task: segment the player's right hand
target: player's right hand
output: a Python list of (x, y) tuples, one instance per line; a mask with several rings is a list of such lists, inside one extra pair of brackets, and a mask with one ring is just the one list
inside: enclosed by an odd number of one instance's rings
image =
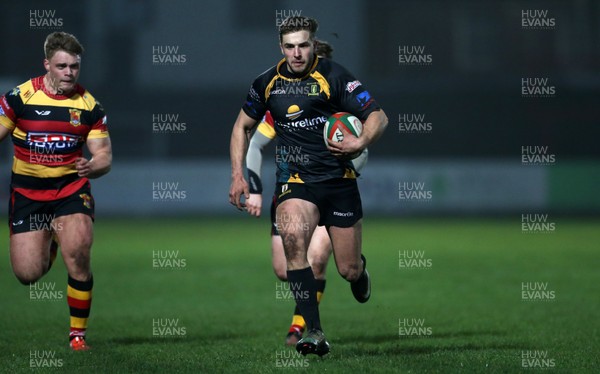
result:
[(249, 198), (249, 188), (248, 184), (244, 178), (241, 176), (239, 177), (232, 177), (232, 180), (229, 193), (229, 200), (230, 204), (234, 205), (238, 210), (244, 210), (246, 206), (241, 200), (242, 194), (247, 201)]
[(249, 197), (246, 201), (246, 209), (250, 215), (257, 217), (260, 217), (261, 213), (262, 203), (262, 196), (261, 194), (257, 194), (251, 193)]

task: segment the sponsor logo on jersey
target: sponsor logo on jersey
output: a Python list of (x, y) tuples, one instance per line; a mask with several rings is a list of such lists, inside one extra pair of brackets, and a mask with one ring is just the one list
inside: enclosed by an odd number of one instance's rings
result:
[(45, 111), (35, 110), (35, 113), (41, 116), (46, 116), (50, 114), (52, 112), (48, 110)]
[(284, 122), (285, 123), (280, 122), (276, 122), (276, 124), (284, 129), (292, 131), (294, 130), (310, 128), (325, 124), (327, 121), (327, 117), (323, 116), (318, 117), (302, 119), (296, 121)]
[(290, 131), (315, 127), (322, 125), (327, 122), (327, 117), (323, 116), (309, 118), (305, 118), (299, 119), (303, 112), (299, 106), (294, 104), (289, 107), (287, 111), (286, 117), (292, 121), (286, 122), (282, 122), (276, 121), (276, 125), (282, 128)]
[(346, 89), (348, 93), (352, 93), (356, 88), (362, 85), (360, 81), (356, 80), (348, 83), (347, 82)]
[(278, 88), (276, 89), (271, 91), (270, 94), (271, 95), (284, 95), (286, 94), (286, 90), (283, 88)]
[(0, 104), (0, 116), (5, 116), (5, 113), (3, 108)]
[(301, 116), (303, 112), (303, 110), (301, 110), (299, 106), (294, 104), (295, 105), (292, 105), (288, 108), (286, 116), (289, 119), (294, 120)]
[(363, 91), (363, 92), (359, 94), (356, 96), (356, 100), (358, 101), (361, 106), (362, 109), (366, 109), (371, 103), (373, 100), (370, 95), (368, 91)]
[(13, 89), (9, 95), (12, 96), (18, 96), (20, 93), (20, 89), (21, 88), (17, 87)]
[(291, 97), (314, 96), (318, 96), (320, 93), (320, 87), (318, 83), (314, 82), (305, 84), (302, 82), (297, 82), (277, 81), (276, 85), (274, 89), (270, 91), (270, 95), (287, 95)]
[(81, 110), (75, 109), (69, 109), (70, 117), (70, 124), (76, 127), (80, 125), (81, 125)]
[(80, 138), (79, 136), (70, 134), (52, 133), (48, 133), (30, 132), (27, 136), (27, 143), (31, 148), (40, 149), (44, 149), (50, 152), (57, 150), (70, 150), (76, 148)]

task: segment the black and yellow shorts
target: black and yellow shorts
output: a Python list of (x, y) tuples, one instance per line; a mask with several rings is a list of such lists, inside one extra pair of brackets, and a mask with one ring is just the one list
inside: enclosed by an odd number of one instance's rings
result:
[(78, 213), (82, 213), (87, 215), (94, 219), (94, 201), (91, 190), (89, 181), (73, 194), (61, 199), (50, 201), (39, 201), (30, 199), (11, 188), (9, 204), (9, 229), (11, 234), (15, 234), (33, 231), (44, 230), (51, 231), (54, 229), (52, 221), (58, 217)]
[[(278, 205), (289, 199), (296, 198), (312, 202), (318, 207), (320, 218), (318, 224), (320, 226), (351, 227), (363, 217), (361, 199), (356, 180), (354, 179), (340, 178), (320, 182), (310, 183), (277, 183), (274, 199), (276, 198)], [(272, 209), (272, 220), (274, 215)]]

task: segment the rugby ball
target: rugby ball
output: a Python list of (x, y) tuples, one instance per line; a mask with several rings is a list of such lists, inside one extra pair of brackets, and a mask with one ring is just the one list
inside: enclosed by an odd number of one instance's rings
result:
[[(361, 134), (363, 129), (363, 124), (358, 118), (347, 112), (338, 112), (329, 117), (324, 127), (323, 134), (325, 143), (327, 146), (327, 139), (337, 142), (341, 142), (344, 137), (344, 133), (342, 129), (358, 138)], [(353, 159), (359, 156), (363, 152), (358, 152), (351, 155), (349, 159)]]

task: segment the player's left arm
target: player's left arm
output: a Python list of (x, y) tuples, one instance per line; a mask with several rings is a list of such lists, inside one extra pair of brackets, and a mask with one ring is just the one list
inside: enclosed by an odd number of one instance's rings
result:
[(363, 125), (363, 131), (360, 137), (352, 139), (352, 140), (356, 139), (360, 147), (356, 150), (363, 150), (378, 139), (379, 139), (385, 130), (388, 124), (388, 119), (386, 115), (382, 109), (375, 111), (371, 112), (366, 120)]
[(363, 131), (359, 138), (346, 131), (342, 130), (344, 134), (344, 138), (342, 142), (334, 142), (328, 139), (328, 149), (335, 157), (343, 157), (365, 149), (382, 135), (386, 128), (388, 123), (388, 119), (383, 110), (379, 109), (374, 111), (369, 114), (363, 125)]
[(86, 143), (88, 149), (92, 156), (89, 160), (83, 157), (77, 158), (75, 162), (75, 166), (79, 176), (82, 177), (92, 178), (97, 178), (109, 172), (112, 164), (112, 150), (110, 137), (104, 137), (102, 138), (92, 138), (87, 140)]
[(334, 142), (328, 139), (327, 141), (329, 150), (334, 156), (342, 158), (363, 150), (379, 138), (386, 129), (388, 122), (387, 116), (362, 83), (343, 67), (336, 63), (332, 62), (331, 71), (328, 78), (331, 86), (331, 96), (332, 104), (340, 110), (351, 113), (363, 122), (363, 130), (361, 136), (357, 137), (343, 130), (344, 136), (343, 141), (339, 142)]

